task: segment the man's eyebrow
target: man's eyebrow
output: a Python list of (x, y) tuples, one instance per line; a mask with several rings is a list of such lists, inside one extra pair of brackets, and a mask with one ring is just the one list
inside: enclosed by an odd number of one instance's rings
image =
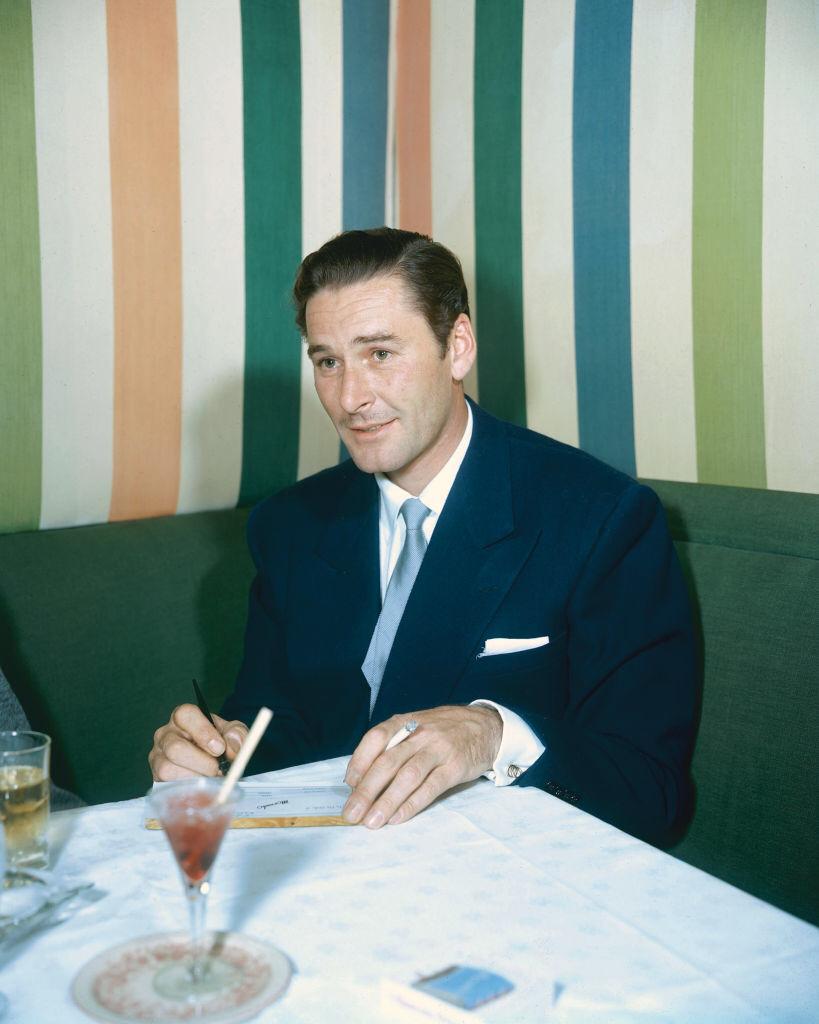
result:
[[(376, 332), (376, 333), (365, 335), (359, 335), (352, 339), (352, 344), (357, 345), (363, 345), (377, 343), (399, 343), (399, 339), (394, 334), (387, 332)], [(307, 353), (308, 358), (312, 358), (313, 355), (329, 351), (328, 346), (320, 343), (308, 344)]]
[(398, 338), (394, 334), (387, 332), (377, 332), (369, 335), (360, 335), (353, 339), (353, 344), (366, 344), (383, 342), (392, 343), (397, 342)]

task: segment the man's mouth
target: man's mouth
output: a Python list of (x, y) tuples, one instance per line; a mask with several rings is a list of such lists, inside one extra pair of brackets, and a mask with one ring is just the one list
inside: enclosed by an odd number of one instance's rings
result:
[(359, 436), (375, 436), (384, 431), (395, 420), (391, 420), (373, 424), (348, 425), (348, 429)]

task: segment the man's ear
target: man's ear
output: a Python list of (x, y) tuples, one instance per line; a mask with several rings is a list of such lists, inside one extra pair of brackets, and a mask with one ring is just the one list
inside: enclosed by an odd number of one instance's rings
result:
[(462, 382), (474, 364), (477, 354), (477, 346), (470, 319), (466, 314), (462, 313), (457, 318), (450, 332), (447, 356), (450, 361), (451, 373), (454, 381)]

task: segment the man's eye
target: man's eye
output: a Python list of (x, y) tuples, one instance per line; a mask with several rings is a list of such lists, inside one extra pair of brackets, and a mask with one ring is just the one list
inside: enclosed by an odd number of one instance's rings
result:
[(376, 350), (373, 354), (375, 359), (379, 362), (383, 362), (387, 360), (390, 356), (390, 352), (386, 350)]
[(323, 357), (319, 362), (320, 368), (330, 370), (335, 369), (337, 364), (337, 359), (330, 357)]

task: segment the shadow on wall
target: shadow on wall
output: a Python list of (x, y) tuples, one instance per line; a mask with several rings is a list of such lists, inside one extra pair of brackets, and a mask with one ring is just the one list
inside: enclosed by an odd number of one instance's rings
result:
[(300, 394), (301, 340), (294, 334), (292, 351), (273, 354), (280, 365), (261, 368), (256, 366), (246, 371), (244, 385), (242, 423), (240, 505), (253, 505), (269, 495), (295, 483), (298, 475), (300, 420)]

